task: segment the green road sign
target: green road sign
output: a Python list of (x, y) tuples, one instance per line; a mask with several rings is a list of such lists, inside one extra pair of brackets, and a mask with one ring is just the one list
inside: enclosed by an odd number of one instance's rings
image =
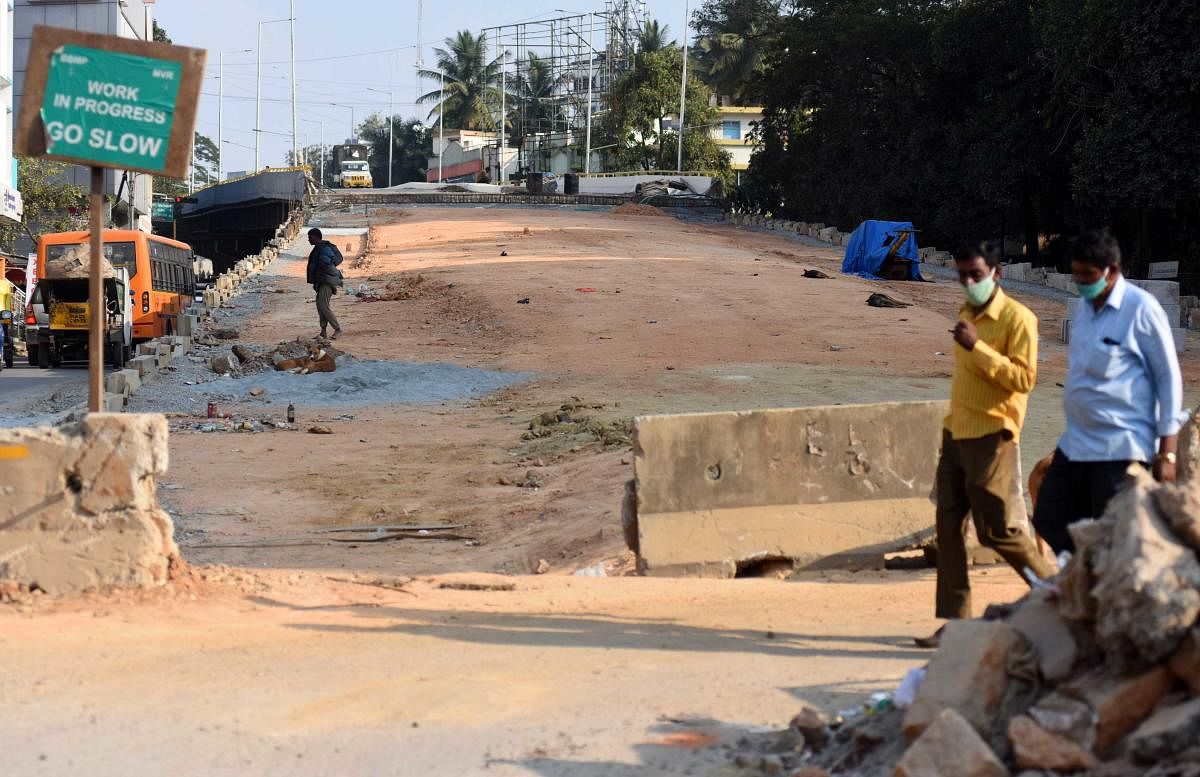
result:
[(155, 202), (151, 204), (152, 210), (152, 218), (157, 219), (170, 221), (174, 219), (174, 203), (170, 202)]
[(168, 143), (174, 120), (183, 67), (180, 61), (153, 58), (68, 44), (57, 48), (51, 57), (41, 111), (47, 137), (47, 153), (86, 161), (97, 166), (130, 168), (161, 172), (167, 168)]

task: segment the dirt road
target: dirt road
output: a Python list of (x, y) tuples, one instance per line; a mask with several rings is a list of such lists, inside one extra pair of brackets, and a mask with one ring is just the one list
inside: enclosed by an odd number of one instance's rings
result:
[[(947, 397), (953, 347), (947, 331), (962, 294), (953, 283), (877, 283), (838, 275), (839, 253), (778, 236), (687, 224), (670, 218), (568, 210), (412, 208), (371, 214), (374, 241), (364, 266), (347, 268), (348, 283), (366, 295), (334, 300), (346, 334), (335, 344), (370, 368), (411, 368), (411, 383), (390, 383), (403, 402), (361, 403), (371, 386), (366, 378), (296, 404), (301, 430), (324, 425), (331, 434), (206, 432), (196, 416), (172, 416), (171, 467), (160, 494), (174, 512), (183, 554), (206, 575), (146, 596), (94, 597), (82, 602), (0, 607), (0, 696), (21, 713), (0, 730), (0, 752), (17, 754), (11, 774), (413, 774), (617, 775), (722, 773), (721, 751), (677, 746), (723, 740), (750, 726), (783, 725), (802, 700), (834, 709), (852, 706), (927, 659), (907, 639), (933, 629), (931, 572), (805, 574), (795, 581), (647, 580), (620, 576), (632, 563), (620, 540), (620, 495), (631, 474), (627, 419), (645, 413)], [(300, 246), (281, 261), (240, 327), (240, 343), (259, 347), (317, 332)], [(1049, 451), (1062, 428), (1059, 404), (1065, 352), (1056, 339), (1063, 303), (1026, 298), (1043, 322), (1041, 377), (1023, 442), (1027, 463)], [(285, 402), (251, 394), (256, 378), (222, 382), (222, 409), (239, 418), (283, 418)], [(451, 540), (436, 532), (396, 541), (339, 541), (323, 530), (366, 524), (454, 525)], [(976, 606), (1013, 598), (1024, 588), (1007, 569), (980, 570)], [(446, 590), (446, 573), (505, 573), (513, 591)], [(473, 370), (511, 376), (514, 386), (469, 399)], [(138, 399), (191, 391), (194, 404), (211, 386), (184, 387), (178, 375)], [(872, 309), (865, 300), (877, 290), (914, 305)], [(1183, 359), (1190, 392), (1200, 376), (1193, 352)], [(610, 578), (569, 576), (601, 562)], [(358, 252), (356, 237), (337, 235), (347, 257)], [(323, 225), (355, 226), (349, 219), (322, 213)], [(832, 278), (805, 278), (804, 269), (822, 269)]]

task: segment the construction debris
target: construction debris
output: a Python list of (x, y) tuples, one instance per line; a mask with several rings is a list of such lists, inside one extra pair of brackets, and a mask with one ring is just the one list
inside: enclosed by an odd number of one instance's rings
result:
[(601, 443), (605, 446), (631, 444), (632, 424), (630, 419), (625, 418), (609, 421), (602, 421), (587, 411), (604, 409), (604, 404), (587, 404), (577, 397), (573, 397), (571, 401), (563, 404), (557, 410), (545, 412), (530, 421), (527, 431), (522, 435), (522, 439), (528, 441), (555, 436), (564, 436), (569, 437), (584, 436)]
[[(1196, 559), (1200, 546), (1190, 529), (1200, 517), (1200, 484), (1159, 485), (1141, 470), (1131, 472), (1132, 484), (1113, 499), (1102, 518), (1072, 526), (1078, 550), (1058, 578), (1012, 605), (990, 611), (998, 619), (950, 622), (910, 706), (871, 703), (861, 712), (846, 710), (849, 721), (840, 727), (808, 708), (788, 728), (801, 733), (807, 746), (799, 756), (790, 747), (779, 754), (786, 765), (825, 769), (831, 776), (936, 775), (982, 775), (1087, 773), (1114, 777), (1200, 775), (1200, 652), (1200, 562)], [(779, 734), (762, 734), (764, 743)]]

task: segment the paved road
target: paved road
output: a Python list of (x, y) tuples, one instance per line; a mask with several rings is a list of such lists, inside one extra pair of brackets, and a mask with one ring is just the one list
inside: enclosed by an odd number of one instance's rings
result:
[(0, 370), (0, 427), (11, 422), (20, 422), (21, 417), (28, 415), (30, 406), (39, 401), (48, 398), (58, 390), (77, 386), (85, 389), (87, 381), (87, 371), (84, 364), (67, 363), (61, 368), (44, 370), (31, 366), (22, 358), (18, 358), (13, 367)]

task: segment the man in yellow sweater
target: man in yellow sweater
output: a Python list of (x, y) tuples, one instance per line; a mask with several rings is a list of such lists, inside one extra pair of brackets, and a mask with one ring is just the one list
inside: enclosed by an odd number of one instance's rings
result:
[[(984, 248), (962, 251), (956, 258), (957, 272), (967, 297), (953, 331), (955, 360), (950, 412), (944, 422), (942, 449), (936, 475), (937, 588), (936, 617), (946, 619), (973, 618), (963, 529), (967, 513), (971, 514), (980, 543), (996, 552), (1024, 578), (1027, 570), (1044, 579), (1056, 573), (1054, 566), (1039, 553), (1031, 537), (1021, 528), (1013, 504), (1014, 494), (1023, 493), (1014, 481), (1018, 476), (1018, 442), (1030, 393), (1036, 382), (1038, 337), (1036, 317), (1029, 309), (1007, 296), (999, 286), (1000, 260), (993, 250)], [(942, 629), (932, 636), (915, 640), (920, 647), (938, 647)]]

